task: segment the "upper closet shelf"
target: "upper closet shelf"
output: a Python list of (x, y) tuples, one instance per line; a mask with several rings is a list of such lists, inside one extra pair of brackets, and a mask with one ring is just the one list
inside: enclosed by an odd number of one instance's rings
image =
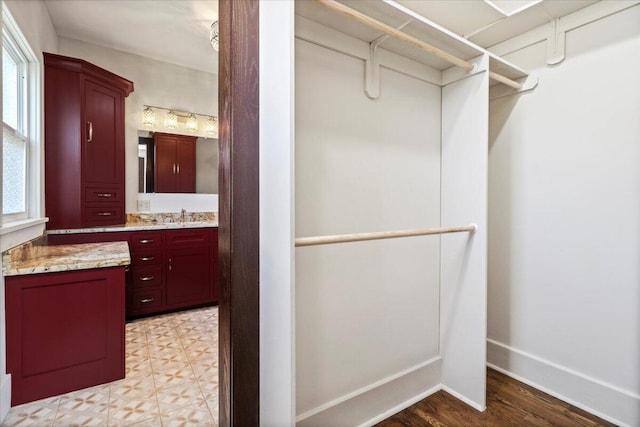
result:
[(470, 71), (473, 65), (470, 61), (486, 53), (489, 57), (490, 78), (496, 81), (517, 89), (522, 89), (521, 83), (514, 81), (528, 76), (527, 72), (452, 32), (393, 0), (366, 1), (358, 0), (316, 0), (296, 2), (296, 14), (369, 43), (373, 42), (385, 35), (389, 36), (380, 43), (383, 48), (441, 71), (457, 66)]

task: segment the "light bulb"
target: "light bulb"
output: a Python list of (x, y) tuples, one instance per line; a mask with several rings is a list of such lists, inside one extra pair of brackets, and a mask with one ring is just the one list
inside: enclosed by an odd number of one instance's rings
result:
[(166, 115), (164, 124), (166, 128), (175, 129), (177, 126), (177, 116), (171, 109)]
[(155, 113), (151, 108), (147, 106), (143, 111), (143, 125), (147, 127), (152, 127), (155, 125), (156, 121)]
[(216, 21), (212, 23), (210, 31), (210, 42), (212, 47), (217, 51), (219, 50), (219, 34), (218, 21)]
[(212, 116), (210, 116), (206, 123), (206, 132), (209, 134), (216, 134), (218, 129), (218, 124), (216, 119)]
[(186, 129), (192, 132), (193, 132), (197, 131), (198, 127), (198, 121), (196, 117), (193, 113), (190, 113), (187, 119), (186, 125)]

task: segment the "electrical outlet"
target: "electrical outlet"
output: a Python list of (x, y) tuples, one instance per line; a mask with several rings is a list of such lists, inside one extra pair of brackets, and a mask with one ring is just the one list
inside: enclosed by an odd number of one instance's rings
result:
[(138, 211), (149, 211), (150, 209), (150, 200), (139, 200), (138, 199), (137, 204)]

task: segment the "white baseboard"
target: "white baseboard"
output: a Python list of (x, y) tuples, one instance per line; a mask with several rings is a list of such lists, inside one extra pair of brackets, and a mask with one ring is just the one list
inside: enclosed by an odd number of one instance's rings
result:
[(595, 415), (607, 421), (624, 427), (640, 426), (640, 396), (615, 386), (585, 375), (554, 363), (488, 338), (487, 343), (487, 354), (488, 366), (511, 377)]
[(475, 409), (480, 412), (484, 412), (486, 410), (486, 406), (483, 406), (467, 398), (459, 393), (448, 387), (444, 385), (443, 384), (442, 389), (442, 390), (450, 394), (454, 397)]
[[(422, 399), (440, 390), (441, 364), (441, 357), (436, 357), (363, 388), (298, 416), (296, 426), (301, 427), (330, 427), (353, 426), (368, 427), (408, 407)], [(373, 418), (370, 414), (376, 414)]]
[(0, 424), (4, 419), (10, 410), (11, 404), (11, 374), (5, 374), (0, 379)]

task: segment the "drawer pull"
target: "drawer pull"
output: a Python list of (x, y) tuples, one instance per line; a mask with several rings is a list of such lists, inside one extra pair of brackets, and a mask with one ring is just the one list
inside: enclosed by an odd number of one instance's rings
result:
[(142, 277), (141, 276), (140, 281), (149, 281), (154, 280), (155, 277), (152, 275), (153, 276), (148, 276)]
[(142, 298), (144, 299), (140, 299), (140, 303), (149, 303), (154, 301), (154, 298)]
[(88, 121), (87, 124), (88, 130), (88, 134), (87, 143), (88, 143), (92, 142), (93, 138), (93, 123)]
[(142, 261), (152, 261), (156, 258), (153, 256), (149, 256), (147, 257), (139, 257), (139, 260)]
[(138, 241), (140, 242), (139, 243), (143, 244), (147, 244), (154, 243), (154, 239), (142, 239)]
[(98, 197), (106, 198), (110, 198), (113, 197), (113, 193), (97, 193)]
[(99, 212), (98, 211), (97, 216), (110, 216), (114, 214), (111, 212)]

